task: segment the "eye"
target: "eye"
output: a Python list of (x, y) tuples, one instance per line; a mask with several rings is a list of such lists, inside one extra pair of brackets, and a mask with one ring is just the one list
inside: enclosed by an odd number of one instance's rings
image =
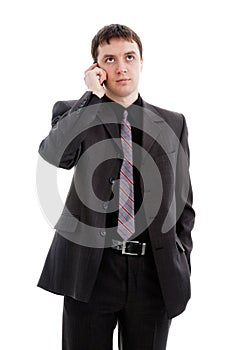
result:
[(110, 63), (114, 62), (114, 58), (112, 57), (108, 57), (105, 61), (105, 62)]
[(134, 60), (134, 56), (133, 55), (129, 55), (126, 57), (128, 61), (133, 61)]

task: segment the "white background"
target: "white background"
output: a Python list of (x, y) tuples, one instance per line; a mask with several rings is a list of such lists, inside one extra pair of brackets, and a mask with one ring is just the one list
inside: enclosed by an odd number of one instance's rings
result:
[[(1, 253), (0, 257), (1, 279), (1, 336), (1, 349), (61, 350), (61, 338), (62, 297), (48, 293), (36, 287), (54, 232), (48, 223), (39, 205), (36, 188), (36, 171), (38, 156), (38, 147), (41, 141), (49, 133), (52, 106), (56, 100), (78, 99), (86, 89), (83, 80), (83, 72), (92, 62), (90, 52), (90, 40), (103, 25), (114, 23), (126, 24), (135, 30), (142, 39), (144, 47), (144, 68), (140, 85), (140, 91), (143, 98), (152, 104), (182, 113), (187, 117), (191, 155), (191, 173), (194, 195), (194, 205), (197, 215), (195, 228), (193, 232), (194, 246), (192, 257), (192, 298), (185, 312), (172, 321), (167, 350), (214, 349), (226, 349), (225, 330), (225, 232), (225, 125), (225, 61), (225, 36), (226, 28), (223, 1), (182, 1), (116, 1), (68, 1), (51, 0), (27, 1), (6, 1), (0, 8), (1, 38), (1, 138)], [(64, 196), (68, 188), (71, 178), (71, 171), (59, 170), (58, 175), (65, 187), (61, 189)], [(115, 331), (114, 343), (117, 350), (117, 335)]]

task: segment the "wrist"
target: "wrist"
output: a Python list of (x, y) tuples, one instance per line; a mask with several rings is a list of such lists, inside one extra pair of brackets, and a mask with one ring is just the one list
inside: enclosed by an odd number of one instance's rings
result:
[(100, 88), (102, 89), (94, 90), (91, 92), (96, 95), (100, 98), (101, 98), (105, 95), (105, 91), (104, 88)]

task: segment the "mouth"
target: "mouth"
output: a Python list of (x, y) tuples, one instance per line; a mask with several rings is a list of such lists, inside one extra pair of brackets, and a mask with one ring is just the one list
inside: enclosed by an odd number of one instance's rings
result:
[(132, 79), (127, 78), (124, 78), (116, 80), (117, 83), (125, 83), (131, 80)]

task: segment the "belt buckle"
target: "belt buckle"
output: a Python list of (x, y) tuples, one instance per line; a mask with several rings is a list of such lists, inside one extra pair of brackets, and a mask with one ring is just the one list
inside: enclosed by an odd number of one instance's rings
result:
[[(137, 256), (139, 254), (137, 253), (132, 253), (126, 252), (126, 244), (129, 243), (138, 243), (138, 244), (141, 242), (137, 241), (123, 241), (122, 244), (122, 254), (127, 255), (133, 255)], [(141, 255), (144, 255), (145, 253), (146, 243), (142, 243), (142, 250)]]

